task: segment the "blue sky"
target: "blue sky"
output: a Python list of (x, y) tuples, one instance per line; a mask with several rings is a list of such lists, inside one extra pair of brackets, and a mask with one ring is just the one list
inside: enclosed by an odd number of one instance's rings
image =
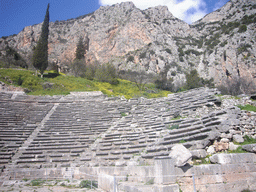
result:
[[(50, 21), (65, 20), (73, 18), (90, 13), (96, 10), (101, 6), (110, 5), (122, 2), (126, 0), (55, 0), (0, 0), (0, 37), (4, 36), (8, 36), (13, 34), (17, 34), (26, 26), (41, 23), (44, 19), (45, 14), (48, 2), (50, 4)], [(228, 2), (228, 0), (156, 0), (131, 0), (138, 8), (143, 9), (159, 5), (164, 5), (168, 6), (170, 12), (175, 16), (189, 23), (190, 23), (201, 18), (207, 14), (219, 8)]]

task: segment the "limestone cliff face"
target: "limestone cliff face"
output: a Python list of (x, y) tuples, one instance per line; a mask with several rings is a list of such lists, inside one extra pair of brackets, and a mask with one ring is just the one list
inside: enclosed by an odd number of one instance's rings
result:
[[(109, 6), (101, 7), (93, 13), (65, 21), (58, 21), (50, 24), (49, 49), (49, 61), (59, 61), (62, 65), (67, 64), (73, 61), (78, 40), (81, 35), (88, 44), (86, 55), (87, 63), (103, 63), (112, 62), (119, 70), (137, 70), (138, 66), (148, 72), (157, 73), (161, 72), (167, 65), (169, 68), (168, 77), (172, 77), (176, 83), (180, 83), (184, 81), (185, 73), (193, 69), (197, 69), (201, 77), (208, 78), (214, 78), (216, 84), (224, 83), (227, 79), (245, 77), (251, 81), (256, 83), (256, 52), (255, 43), (256, 3), (249, 0), (232, 0), (218, 10), (209, 14), (199, 21), (191, 25), (189, 25), (173, 16), (165, 6), (159, 6), (142, 11), (135, 7), (133, 3), (129, 2)], [(7, 44), (15, 49), (21, 54), (27, 58), (31, 54), (33, 46), (35, 46), (41, 31), (41, 24), (31, 26), (27, 26), (19, 34), (5, 38), (0, 38), (0, 50), (3, 50)]]

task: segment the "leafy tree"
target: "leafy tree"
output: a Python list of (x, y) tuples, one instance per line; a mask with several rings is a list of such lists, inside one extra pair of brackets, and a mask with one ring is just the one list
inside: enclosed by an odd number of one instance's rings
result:
[(147, 73), (143, 70), (138, 68), (138, 70), (132, 71), (131, 70), (125, 71), (124, 70), (120, 71), (119, 72), (119, 76), (124, 79), (134, 82), (140, 91), (143, 91), (146, 84), (150, 82), (150, 80), (154, 79), (154, 75), (153, 74), (149, 74)]
[(191, 89), (196, 88), (203, 86), (202, 81), (198, 74), (197, 70), (194, 70), (190, 71), (190, 73), (187, 73), (186, 76), (186, 84), (185, 88), (187, 89)]
[(218, 88), (221, 92), (222, 94), (227, 95), (233, 95), (235, 96), (241, 94), (251, 94), (255, 92), (256, 90), (256, 85), (251, 79), (244, 77), (240, 77), (236, 76), (238, 77), (229, 78), (224, 81), (223, 84), (218, 86)]
[(227, 50), (224, 50), (224, 60), (225, 62), (227, 58), (226, 51)]
[(130, 62), (134, 62), (134, 56), (130, 55), (127, 59), (127, 63)]
[(187, 89), (187, 90), (201, 87), (206, 86), (210, 87), (214, 87), (213, 80), (212, 78), (208, 80), (206, 79), (200, 78), (196, 69), (193, 70), (189, 72), (191, 73), (187, 73), (186, 76), (186, 82), (185, 89)]
[(16, 50), (11, 47), (10, 48), (8, 44), (5, 48), (6, 54), (4, 57), (4, 61), (5, 60), (7, 64), (6, 66), (7, 68), (11, 66), (11, 65), (23, 67), (21, 68), (28, 68), (28, 66), (26, 62), (23, 58)]
[(111, 84), (117, 84), (119, 83), (117, 79), (117, 76), (116, 69), (113, 64), (107, 63), (102, 65), (97, 68), (95, 74), (95, 78), (99, 81), (103, 82), (107, 82)]
[(239, 28), (238, 32), (240, 33), (248, 31), (247, 30), (247, 26), (245, 25), (241, 25)]
[(72, 63), (71, 68), (72, 72), (75, 77), (85, 77), (86, 69), (85, 62), (83, 60), (79, 60), (77, 59), (73, 62)]
[(46, 69), (48, 65), (48, 45), (49, 27), (49, 3), (47, 7), (46, 13), (42, 27), (41, 35), (37, 44), (34, 51), (32, 61), (35, 68), (40, 71), (41, 75), (42, 78), (43, 74), (43, 73)]
[(167, 76), (168, 70), (169, 72), (170, 67), (169, 65), (165, 65), (164, 70), (160, 72), (159, 76), (155, 82), (157, 88), (170, 91), (173, 91), (174, 87), (173, 83), (173, 79), (171, 78), (168, 79)]
[(86, 68), (85, 77), (90, 80), (93, 80), (95, 76), (96, 66), (92, 64), (90, 64), (86, 66)]
[(80, 60), (85, 58), (84, 53), (85, 55), (85, 46), (83, 40), (83, 39), (84, 38), (80, 37), (77, 45), (75, 59)]

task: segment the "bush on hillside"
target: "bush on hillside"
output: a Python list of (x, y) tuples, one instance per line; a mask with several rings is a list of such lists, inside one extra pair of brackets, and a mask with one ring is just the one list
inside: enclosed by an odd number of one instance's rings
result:
[(146, 84), (151, 82), (154, 77), (154, 75), (153, 74), (149, 74), (144, 71), (140, 70), (136, 71), (130, 71), (132, 70), (125, 71), (123, 70), (119, 72), (119, 77), (123, 79), (130, 80), (128, 81), (134, 82), (140, 91), (144, 90), (144, 88)]
[(86, 64), (86, 68), (85, 77), (90, 80), (93, 80), (95, 76), (95, 71), (96, 73), (97, 66), (92, 64), (88, 64), (87, 66)]
[(247, 30), (247, 26), (244, 24), (240, 26), (238, 32), (240, 33), (248, 31)]
[(85, 77), (86, 68), (85, 61), (83, 60), (78, 60), (76, 59), (71, 65), (72, 76), (73, 75), (76, 77)]
[(134, 60), (134, 56), (129, 56), (127, 59), (127, 64), (129, 62), (133, 62)]
[(197, 88), (205, 86), (209, 87), (213, 87), (214, 86), (213, 81), (213, 79), (208, 80), (206, 79), (200, 78), (198, 74), (197, 70), (193, 69), (195, 70), (190, 71), (190, 73), (186, 73), (186, 84), (184, 88), (188, 90), (191, 89)]
[(24, 68), (28, 68), (28, 66), (26, 62), (22, 56), (14, 49), (11, 47), (9, 47), (8, 44), (5, 48), (5, 52), (6, 54), (2, 56), (3, 60), (3, 64), (2, 67), (7, 68), (14, 66), (16, 66)]
[(95, 75), (95, 79), (101, 82), (107, 82), (113, 85), (117, 85), (119, 83), (117, 79), (117, 75), (115, 66), (112, 64), (109, 63), (101, 65), (96, 69)]
[(236, 96), (242, 94), (251, 94), (255, 92), (256, 90), (256, 86), (254, 82), (247, 79), (248, 78), (242, 77), (244, 78), (238, 77), (234, 77), (236, 78), (230, 78), (225, 81), (222, 85), (218, 86), (218, 88), (224, 96), (225, 95), (231, 95)]
[(157, 88), (164, 90), (170, 91), (174, 91), (174, 88), (173, 79), (171, 78), (168, 79), (167, 74), (170, 68), (169, 64), (168, 66), (167, 64), (164, 68), (164, 70), (160, 72), (160, 73), (156, 81), (155, 82)]
[[(146, 58), (146, 52), (142, 52), (139, 57), (141, 59)], [(131, 59), (132, 62), (134, 59)]]

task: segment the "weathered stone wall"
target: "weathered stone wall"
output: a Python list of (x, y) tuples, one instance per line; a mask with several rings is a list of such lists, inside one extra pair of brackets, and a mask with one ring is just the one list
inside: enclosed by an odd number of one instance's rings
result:
[[(130, 174), (128, 167), (127, 170), (129, 175), (127, 183), (123, 182), (120, 188), (125, 190), (127, 192), (131, 192), (134, 190), (143, 191), (143, 185), (151, 185), (151, 189), (146, 189), (153, 192), (160, 190), (164, 187), (168, 187), (173, 191), (179, 191), (180, 188), (184, 192), (190, 192), (194, 190), (194, 184), (195, 184), (196, 191), (205, 192), (214, 192), (218, 191), (233, 192), (240, 192), (247, 189), (254, 191), (256, 188), (256, 155), (252, 153), (246, 153), (242, 154), (216, 154), (213, 159), (218, 159), (215, 164), (207, 164), (203, 165), (193, 166), (188, 165), (180, 167), (174, 167), (174, 165), (168, 158), (160, 159), (155, 160), (155, 168), (154, 177), (147, 175), (143, 175), (144, 178), (153, 178), (154, 182), (149, 184), (149, 179), (135, 183), (131, 183), (130, 178), (141, 177), (141, 173), (139, 170), (137, 174)], [(153, 169), (150, 165), (147, 169)], [(177, 189), (175, 184), (178, 184), (179, 188)], [(194, 176), (195, 183), (192, 182)]]

